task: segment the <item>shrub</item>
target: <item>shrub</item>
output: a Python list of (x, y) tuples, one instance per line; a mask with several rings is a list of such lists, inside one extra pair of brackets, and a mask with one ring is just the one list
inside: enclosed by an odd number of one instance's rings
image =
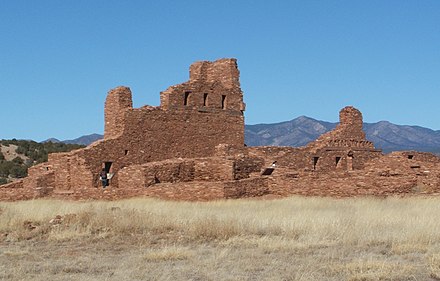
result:
[(24, 164), (24, 160), (22, 158), (18, 157), (15, 158), (11, 161), (15, 164), (21, 165)]
[(12, 167), (9, 172), (11, 177), (18, 178), (22, 178), (27, 176), (27, 168), (23, 166), (19, 166), (17, 165)]
[(8, 161), (0, 161), (0, 177), (8, 177), (9, 175), (10, 169), (14, 166), (12, 162)]
[(6, 178), (2, 177), (0, 177), (0, 185), (2, 185), (8, 183), (8, 180)]

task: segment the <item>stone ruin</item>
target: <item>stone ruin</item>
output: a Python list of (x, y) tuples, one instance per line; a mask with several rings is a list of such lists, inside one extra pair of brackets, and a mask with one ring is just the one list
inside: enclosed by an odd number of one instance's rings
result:
[[(46, 197), (81, 199), (117, 199), (138, 196), (146, 196), (179, 200), (212, 200), (216, 199), (267, 196), (281, 197), (295, 194), (311, 196), (329, 196), (340, 197), (368, 195), (440, 194), (440, 158), (432, 154), (412, 151), (395, 152), (385, 155), (364, 137), (362, 113), (350, 105), (340, 110), (340, 123), (334, 130), (324, 134), (306, 146), (297, 148), (269, 146), (259, 147), (247, 147), (244, 142), (244, 112), (245, 106), (239, 80), (239, 71), (235, 59), (221, 59), (214, 62), (201, 61), (191, 65), (189, 81), (171, 87), (160, 93), (160, 106), (148, 106), (133, 108), (131, 90), (127, 87), (117, 87), (108, 93), (105, 104), (105, 128), (104, 139), (96, 142), (85, 148), (65, 153), (49, 154), (49, 161), (29, 168), (28, 177), (0, 187), (0, 200), (17, 200)], [(102, 189), (98, 174), (103, 168), (112, 176), (108, 188)]]

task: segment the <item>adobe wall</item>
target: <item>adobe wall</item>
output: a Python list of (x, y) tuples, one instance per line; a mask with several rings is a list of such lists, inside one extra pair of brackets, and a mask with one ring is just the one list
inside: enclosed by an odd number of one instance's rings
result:
[(241, 113), (245, 110), (245, 106), (239, 80), (239, 71), (237, 65), (236, 59), (221, 59), (214, 62), (203, 61), (192, 64), (190, 68), (190, 80), (185, 83), (170, 87), (165, 91), (161, 92), (161, 108), (165, 110), (186, 110), (191, 109), (203, 112), (210, 112), (227, 111)]
[[(271, 194), (282, 196), (296, 195), (346, 197), (371, 195), (371, 196), (407, 195), (440, 194), (440, 158), (428, 153), (402, 152), (396, 152), (384, 156), (375, 158), (366, 162), (363, 170), (345, 171), (336, 171), (324, 173), (312, 171), (294, 171), (287, 169), (280, 168), (274, 173), (269, 190)], [(413, 159), (408, 159), (408, 154), (414, 156)], [(414, 160), (418, 155), (420, 160)], [(424, 160), (429, 158), (429, 162)]]
[(363, 125), (362, 115), (360, 111), (351, 106), (343, 108), (340, 112), (340, 122), (337, 127), (333, 130), (320, 136), (317, 140), (310, 143), (304, 147), (297, 148), (287, 147), (272, 147), (268, 146), (260, 147), (251, 147), (247, 148), (250, 155), (261, 157), (266, 159), (266, 166), (277, 160), (277, 166), (286, 168), (297, 171), (314, 171), (325, 172), (360, 170), (364, 168), (364, 163), (370, 160), (381, 156), (382, 154), (380, 150), (375, 149), (373, 143), (365, 139), (365, 134), (362, 129)]
[(92, 148), (81, 151), (78, 156), (84, 159), (84, 163), (94, 176), (92, 182), (97, 185), (97, 175), (105, 162), (112, 162), (111, 173), (116, 173), (112, 181), (113, 185), (118, 185), (118, 171), (123, 167), (131, 165), (176, 158), (185, 158), (208, 157), (214, 155), (216, 146), (221, 143), (244, 147), (244, 121), (243, 112), (244, 108), (243, 97), (239, 82), (239, 72), (235, 59), (223, 59), (213, 62), (197, 62), (190, 67), (190, 81), (169, 88), (161, 94), (161, 107), (146, 106), (138, 109), (132, 109), (131, 96), (130, 90), (125, 87), (119, 87), (109, 92), (106, 102), (106, 134), (105, 141), (98, 143)]
[[(111, 172), (115, 173), (125, 166), (175, 158), (188, 158), (205, 157), (214, 155), (216, 145), (223, 143), (231, 144), (239, 146), (244, 144), (243, 123), (243, 115), (231, 114), (226, 114), (222, 112), (208, 114), (190, 111), (176, 111), (171, 114), (158, 109), (149, 110), (136, 109), (126, 112), (126, 120), (127, 124), (122, 135), (115, 139), (110, 139), (99, 143), (92, 148), (78, 152), (78, 156), (82, 158), (94, 175), (98, 175), (104, 162), (112, 162)], [(112, 183), (117, 184), (117, 173)], [(93, 182), (97, 183), (97, 177)]]
[(120, 170), (119, 173), (119, 184), (125, 189), (149, 188), (151, 186), (162, 183), (200, 182), (222, 182), (235, 181), (250, 178), (252, 173), (259, 174), (263, 167), (263, 160), (259, 158), (247, 157), (243, 157), (233, 158), (217, 157), (203, 158), (166, 160), (138, 165), (131, 165)]
[(104, 139), (114, 138), (120, 136), (123, 132), (124, 126), (126, 122), (125, 117), (125, 111), (132, 108), (132, 95), (131, 90), (127, 87), (121, 87), (116, 88), (109, 91), (105, 103), (105, 114), (104, 135)]
[[(171, 87), (161, 93), (161, 107), (146, 106), (136, 109), (132, 109), (132, 95), (129, 87), (118, 87), (109, 91), (105, 105), (105, 133), (104, 140), (99, 141), (84, 149), (68, 153), (53, 154), (49, 156), (49, 162), (42, 168), (38, 167), (32, 169), (42, 175), (49, 170), (54, 172), (54, 187), (59, 190), (82, 189), (86, 187), (98, 187), (100, 183), (98, 174), (106, 162), (111, 163), (110, 173), (116, 174), (111, 181), (112, 186), (118, 186), (118, 171), (123, 167), (168, 159), (181, 158), (209, 157), (214, 155), (216, 146), (222, 143), (244, 148), (244, 104), (239, 82), (239, 72), (235, 59), (223, 59), (213, 62), (197, 62), (190, 67), (190, 81)], [(39, 177), (33, 173), (30, 177)]]
[(310, 143), (305, 147), (312, 151), (316, 151), (325, 147), (351, 147), (367, 149), (374, 149), (374, 146), (372, 142), (366, 140), (364, 131), (363, 130), (363, 121), (361, 112), (352, 106), (347, 106), (340, 111), (339, 116), (339, 123), (335, 129), (320, 136), (317, 140)]

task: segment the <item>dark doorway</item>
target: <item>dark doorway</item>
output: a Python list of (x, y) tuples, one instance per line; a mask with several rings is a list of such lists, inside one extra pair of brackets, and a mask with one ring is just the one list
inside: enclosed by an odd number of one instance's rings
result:
[(110, 173), (111, 165), (112, 167), (112, 162), (105, 162), (104, 165), (105, 171), (108, 173)]
[(189, 99), (191, 92), (185, 92), (184, 97), (184, 106), (187, 106), (189, 103)]
[(335, 163), (337, 168), (338, 168), (340, 160), (341, 160), (341, 157), (336, 157), (335, 162), (337, 163)]
[(316, 170), (317, 165), (319, 158), (320, 157), (313, 157), (313, 170)]
[(208, 94), (206, 93), (204, 93), (203, 106), (207, 106), (207, 102)]
[(408, 159), (413, 159), (414, 155), (408, 155)]
[(222, 99), (221, 108), (224, 109), (226, 108), (226, 95), (222, 95)]

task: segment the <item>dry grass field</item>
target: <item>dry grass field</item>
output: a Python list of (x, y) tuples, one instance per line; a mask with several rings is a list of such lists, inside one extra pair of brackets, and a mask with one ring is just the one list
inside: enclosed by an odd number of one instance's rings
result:
[(108, 202), (77, 202), (50, 200), (39, 200), (0, 204), (0, 280), (284, 280), (440, 280), (440, 198), (367, 198), (339, 199), (294, 197), (278, 200), (242, 200), (199, 203), (163, 201), (143, 198)]

